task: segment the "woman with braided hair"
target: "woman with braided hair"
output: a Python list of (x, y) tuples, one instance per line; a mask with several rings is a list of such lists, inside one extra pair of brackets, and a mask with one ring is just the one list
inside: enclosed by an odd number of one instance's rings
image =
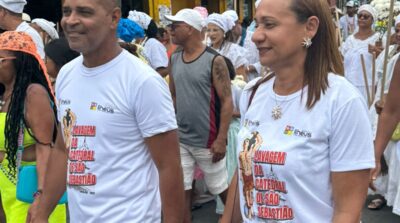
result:
[[(44, 176), (49, 155), (57, 136), (57, 121), (56, 117), (57, 113), (54, 96), (46, 70), (47, 69), (37, 53), (35, 45), (31, 38), (27, 34), (20, 32), (6, 32), (0, 35), (0, 83), (4, 84), (5, 91), (1, 99), (2, 103), (0, 114), (0, 192), (3, 206), (6, 217), (6, 222), (19, 223), (25, 222), (30, 204), (17, 200), (16, 195), (17, 170), (21, 166), (32, 164), (36, 162), (38, 178), (38, 190), (35, 194), (35, 200), (32, 205), (32, 209), (36, 206), (40, 197), (41, 190), (44, 186)], [(66, 213), (65, 206), (60, 206), (53, 213), (50, 222), (66, 222)], [(18, 147), (18, 139), (22, 127), (24, 136), (23, 145), (24, 148), (21, 159), (17, 159)], [(59, 143), (56, 145), (63, 145)]]

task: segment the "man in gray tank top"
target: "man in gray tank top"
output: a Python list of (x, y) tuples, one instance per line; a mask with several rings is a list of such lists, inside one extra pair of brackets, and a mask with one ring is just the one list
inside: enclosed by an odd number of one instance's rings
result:
[(224, 58), (215, 51), (207, 47), (202, 43), (203, 39), (201, 34), (202, 26), (202, 17), (197, 11), (190, 9), (183, 9), (174, 16), (166, 16), (166, 18), (173, 22), (171, 26), (171, 34), (173, 43), (183, 47), (171, 56), (170, 67), (170, 87), (176, 111), (179, 133), (181, 160), (184, 173), (185, 197), (186, 204), (185, 209), (185, 223), (191, 222), (191, 193), (195, 162), (205, 174), (205, 182), (210, 192), (221, 197), (225, 201), (228, 187), (225, 154), (226, 150), (227, 134), (232, 115), (233, 108), (229, 73)]

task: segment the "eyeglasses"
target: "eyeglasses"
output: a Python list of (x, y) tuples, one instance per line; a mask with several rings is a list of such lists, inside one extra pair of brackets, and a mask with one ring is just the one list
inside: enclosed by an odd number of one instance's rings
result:
[(371, 16), (367, 14), (363, 14), (361, 13), (356, 16), (360, 19), (367, 20), (371, 17)]
[(170, 25), (171, 30), (174, 30), (179, 27), (183, 25), (185, 25), (185, 23), (183, 22), (175, 22)]
[(6, 60), (12, 60), (17, 58), (14, 57), (2, 57), (4, 58), (0, 58), (0, 63), (2, 63)]

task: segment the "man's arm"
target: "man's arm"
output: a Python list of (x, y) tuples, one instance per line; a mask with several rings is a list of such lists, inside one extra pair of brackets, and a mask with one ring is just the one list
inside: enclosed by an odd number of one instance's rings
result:
[(145, 141), (148, 147), (154, 162), (157, 168), (159, 173), (161, 199), (162, 203), (163, 223), (172, 223), (183, 222), (184, 199), (183, 176), (180, 158), (177, 131), (173, 130), (168, 132), (156, 135), (145, 139)]
[(332, 172), (331, 174), (333, 195), (334, 205), (334, 212), (333, 223), (359, 223), (360, 219), (361, 211), (366, 199), (368, 187), (368, 183), (369, 169), (360, 170), (345, 172)]
[(42, 194), (38, 198), (38, 204), (37, 213), (33, 212), (28, 213), (27, 222), (32, 222), (36, 223), (47, 222), (48, 217), (52, 212), (66, 189), (67, 168), (67, 164), (68, 154), (63, 141), (61, 129), (58, 128), (56, 143), (51, 151), (47, 166), (45, 182)]
[(172, 72), (172, 66), (170, 61), (168, 68), (169, 72), (169, 87), (171, 95), (173, 101), (173, 105), (176, 112), (176, 93), (175, 89), (174, 80)]
[(229, 76), (229, 72), (227, 66), (223, 57), (217, 56), (214, 60), (213, 64), (212, 75), (213, 85), (221, 102), (220, 121), (219, 129), (217, 137), (211, 147), (211, 150), (214, 154), (213, 158), (213, 162), (217, 162), (224, 158), (226, 150), (227, 135), (233, 111), (233, 105), (231, 91), (231, 84)]
[(168, 68), (164, 67), (160, 67), (155, 70), (164, 78), (169, 74)]

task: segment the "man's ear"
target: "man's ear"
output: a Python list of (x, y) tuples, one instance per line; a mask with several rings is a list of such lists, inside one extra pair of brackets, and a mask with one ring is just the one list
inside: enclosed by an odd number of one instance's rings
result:
[(116, 30), (118, 26), (119, 21), (121, 18), (122, 12), (121, 14), (121, 9), (119, 8), (114, 8), (112, 11), (111, 15), (112, 17), (112, 28)]

